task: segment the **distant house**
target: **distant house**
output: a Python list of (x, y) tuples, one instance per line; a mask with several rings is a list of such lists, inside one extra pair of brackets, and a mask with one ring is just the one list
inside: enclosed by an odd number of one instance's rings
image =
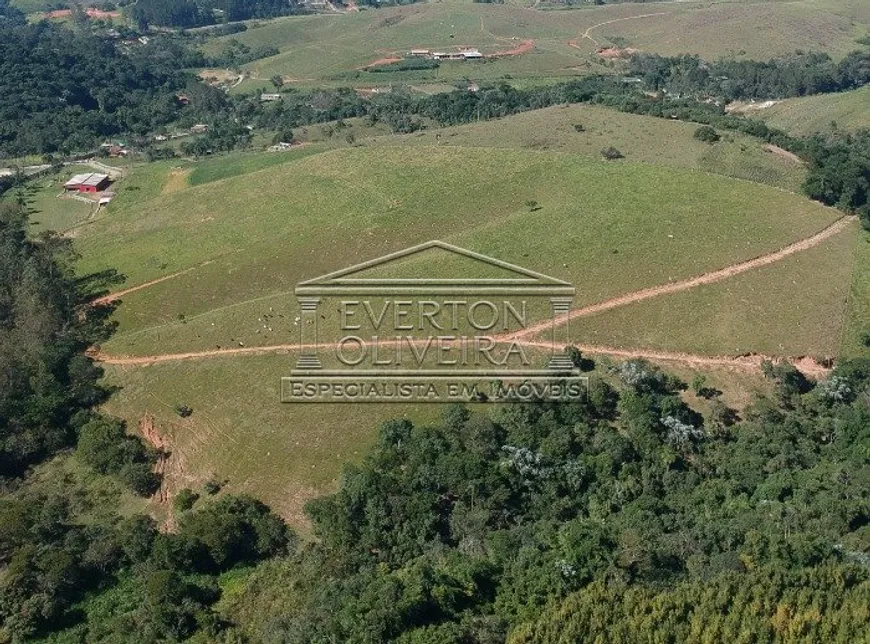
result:
[(408, 53), (413, 57), (428, 57), (430, 54), (430, 50), (426, 49), (413, 49)]
[(203, 133), (207, 132), (209, 128), (207, 124), (195, 124), (190, 128), (191, 132), (196, 133)]
[(436, 60), (459, 60), (482, 59), (483, 55), (476, 49), (467, 50), (450, 52), (433, 52), (432, 57)]
[(177, 94), (176, 97), (177, 102), (182, 105), (185, 106), (189, 104), (189, 99), (186, 95), (182, 94)]
[(76, 175), (64, 184), (64, 189), (69, 192), (92, 193), (103, 191), (109, 186), (111, 182), (108, 175), (96, 173), (86, 173)]
[(268, 150), (274, 152), (284, 151), (289, 149), (292, 147), (292, 143), (286, 142), (279, 142), (269, 147)]
[(282, 99), (281, 94), (277, 93), (262, 93), (260, 96), (260, 100), (264, 102), (269, 102), (278, 101)]

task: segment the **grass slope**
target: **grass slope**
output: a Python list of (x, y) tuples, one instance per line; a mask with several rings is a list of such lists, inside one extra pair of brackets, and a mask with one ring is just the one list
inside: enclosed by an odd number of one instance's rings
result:
[[(504, 78), (556, 77), (581, 73), (600, 66), (594, 49), (619, 42), (647, 51), (666, 54), (697, 53), (709, 59), (734, 54), (763, 59), (793, 51), (799, 42), (802, 49), (824, 50), (838, 57), (857, 47), (854, 39), (863, 34), (868, 17), (858, 0), (803, 1), (793, 2), (701, 4), (697, 3), (621, 4), (562, 11), (534, 11), (511, 5), (452, 3), (421, 4), (339, 15), (321, 15), (280, 18), (231, 36), (252, 47), (265, 45), (279, 48), (280, 54), (245, 66), (255, 79), (267, 79), (275, 74), (285, 75), (288, 82), (302, 84), (343, 81), (361, 85), (395, 82), (449, 82), (469, 76), (477, 80)], [(412, 48), (451, 49), (458, 46), (478, 47), (485, 55), (512, 49), (525, 40), (536, 41), (532, 53), (479, 63), (446, 63), (433, 72), (371, 73), (360, 70), (380, 57), (403, 54)], [(230, 37), (222, 37), (206, 44), (207, 53), (221, 51)], [(256, 81), (241, 83), (238, 92), (264, 86)]]
[[(438, 238), (572, 281), (578, 287), (577, 304), (587, 304), (633, 290), (691, 276), (765, 253), (818, 231), (839, 215), (795, 195), (764, 186), (701, 173), (626, 162), (613, 163), (560, 153), (520, 150), (444, 147), (343, 148), (256, 172), (161, 195), (98, 220), (81, 231), (77, 241), (85, 272), (115, 266), (133, 285), (190, 268), (185, 274), (127, 296), (118, 316), (121, 331), (108, 344), (116, 352), (136, 354), (203, 349), (244, 343), (248, 345), (296, 341), (291, 325), (278, 319), (269, 331), (259, 319), (273, 307), (275, 315), (296, 316), (291, 289), (299, 281), (434, 238)], [(524, 203), (535, 200), (541, 208), (532, 213)]]
[(870, 332), (870, 233), (862, 231), (859, 235), (855, 250), (855, 268), (848, 300), (846, 323), (843, 331), (840, 350), (842, 354), (849, 357), (862, 356), (870, 356), (870, 346), (864, 344), (863, 339), (864, 335)]
[(817, 132), (831, 132), (835, 129), (832, 123), (836, 123), (836, 130), (852, 131), (870, 128), (870, 86), (853, 91), (798, 98), (787, 99), (758, 112), (757, 116), (772, 126), (780, 128), (794, 135), (807, 135)]
[[(713, 146), (693, 138), (697, 124), (624, 113), (592, 105), (567, 105), (530, 111), (502, 119), (427, 131), (404, 136), (379, 137), (368, 142), (374, 145), (427, 145), (440, 144), (449, 146), (512, 148), (569, 152), (600, 159), (600, 150), (610, 146), (618, 148), (629, 161), (680, 167), (710, 172), (770, 185), (795, 192), (799, 191), (805, 175), (804, 165), (768, 152), (757, 139), (722, 131), (723, 140)], [(575, 124), (584, 127), (582, 132), (576, 131)]]
[(571, 336), (579, 343), (600, 344), (617, 347), (638, 347), (714, 355), (740, 355), (745, 354), (833, 356), (838, 354), (838, 342), (846, 314), (846, 303), (852, 278), (854, 250), (859, 234), (857, 223), (814, 248), (795, 254), (777, 263), (688, 291), (664, 296), (572, 321)]
[[(304, 524), (302, 509), (306, 501), (335, 487), (343, 463), (360, 460), (376, 435), (379, 424), (388, 417), (408, 417), (424, 423), (440, 411), (436, 405), (369, 404), (365, 405), (333, 404), (279, 404), (278, 399), (279, 378), (288, 375), (294, 361), (291, 356), (265, 356), (163, 364), (131, 370), (109, 367), (107, 381), (122, 387), (106, 408), (109, 412), (130, 419), (132, 427), (146, 413), (153, 416), (157, 429), (173, 445), (166, 479), (171, 494), (186, 486), (196, 488), (211, 477), (228, 483), (223, 487), (228, 492), (254, 494), (296, 525)], [(176, 404), (189, 405), (195, 412), (184, 420), (171, 409)]]

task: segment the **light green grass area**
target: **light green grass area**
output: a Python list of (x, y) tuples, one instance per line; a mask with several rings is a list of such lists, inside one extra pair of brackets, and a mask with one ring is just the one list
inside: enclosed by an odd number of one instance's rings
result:
[[(449, 83), (464, 77), (480, 80), (564, 77), (606, 68), (594, 54), (596, 47), (622, 43), (646, 51), (668, 54), (696, 53), (710, 59), (732, 54), (763, 59), (800, 49), (823, 50), (838, 58), (858, 46), (854, 40), (865, 32), (868, 18), (860, 0), (804, 0), (795, 2), (731, 3), (714, 4), (684, 3), (627, 3), (562, 11), (537, 11), (518, 6), (464, 3), (418, 4), (357, 13), (289, 17), (261, 23), (245, 32), (207, 42), (204, 51), (217, 54), (232, 37), (252, 47), (271, 46), (280, 49), (280, 54), (245, 65), (254, 80), (246, 80), (235, 90), (242, 92), (262, 88), (261, 80), (279, 73), (290, 83), (303, 86), (327, 82), (360, 86), (401, 82)], [(480, 63), (460, 62), (443, 64), (439, 69), (419, 72), (373, 73), (361, 70), (380, 58), (405, 55), (410, 49), (450, 50), (460, 47), (476, 47), (486, 55), (511, 50), (528, 39), (536, 42), (531, 52)]]
[[(168, 363), (130, 370), (108, 367), (108, 382), (122, 386), (107, 407), (108, 411), (136, 421), (146, 413), (153, 414), (157, 431), (171, 440), (172, 456), (168, 467), (176, 490), (185, 486), (196, 488), (211, 477), (225, 482), (224, 492), (254, 494), (296, 525), (303, 524), (302, 507), (307, 500), (335, 488), (342, 464), (361, 460), (376, 435), (378, 426), (386, 419), (408, 417), (420, 422), (431, 420), (440, 411), (436, 405), (366, 404), (280, 404), (279, 399), (280, 377), (289, 375), (296, 356), (263, 356)], [(172, 409), (175, 404), (186, 404), (194, 410), (191, 416), (182, 420)]]
[[(86, 221), (97, 209), (96, 202), (89, 204), (63, 194), (63, 185), (74, 173), (90, 172), (94, 170), (86, 166), (73, 166), (65, 168), (61, 173), (47, 175), (30, 181), (27, 186), (28, 207), (36, 212), (31, 218), (31, 232), (36, 233), (48, 230), (64, 232)], [(6, 194), (3, 199), (8, 200), (14, 198), (14, 194)]]
[(805, 51), (824, 51), (836, 59), (859, 47), (854, 39), (863, 34), (870, 19), (870, 11), (864, 0), (804, 0), (796, 2), (727, 2), (703, 6), (687, 5), (681, 10), (672, 11), (669, 5), (652, 3), (642, 5), (647, 13), (668, 12), (668, 15), (618, 22), (595, 29), (590, 34), (597, 39), (603, 35), (603, 45), (608, 42), (608, 36), (616, 36), (624, 46), (667, 55), (694, 53), (708, 60), (733, 55), (756, 59), (766, 59), (801, 49)]
[(855, 251), (855, 268), (848, 300), (846, 323), (843, 332), (841, 346), (841, 353), (846, 356), (870, 356), (870, 346), (863, 343), (863, 337), (870, 332), (870, 233), (863, 231), (859, 233)]
[(795, 136), (808, 135), (816, 132), (829, 133), (837, 131), (854, 131), (860, 129), (870, 129), (870, 86), (852, 91), (783, 100), (768, 108), (747, 115), (764, 120), (767, 124), (784, 130)]
[[(631, 114), (589, 105), (568, 105), (530, 111), (502, 119), (446, 128), (437, 128), (405, 136), (384, 137), (365, 142), (372, 145), (441, 145), (529, 149), (571, 152), (600, 159), (602, 149), (612, 146), (620, 150), (628, 161), (689, 168), (767, 184), (795, 192), (799, 191), (806, 171), (803, 165), (768, 152), (757, 139), (725, 131), (720, 132), (724, 138), (713, 146), (693, 138), (698, 125), (689, 123)], [(581, 126), (584, 131), (577, 131), (576, 126)]]
[(306, 145), (279, 152), (263, 152), (259, 151), (239, 152), (207, 158), (195, 163), (189, 177), (189, 185), (196, 185), (253, 172), (274, 166), (295, 161), (322, 152), (326, 147), (322, 145)]
[[(818, 231), (838, 216), (837, 212), (769, 187), (701, 173), (541, 151), (446, 147), (344, 148), (259, 171), (159, 196), (103, 218), (82, 230), (77, 240), (84, 271), (118, 268), (132, 285), (187, 269), (194, 270), (127, 296), (118, 316), (120, 331), (108, 344), (114, 352), (137, 354), (295, 341), (290, 321), (297, 313), (289, 295), (297, 282), (421, 242), (437, 238), (574, 282), (578, 289), (577, 304), (591, 303), (629, 291), (695, 275), (767, 252)], [(260, 319), (270, 306), (288, 319), (263, 326)], [(537, 201), (539, 209), (531, 213), (527, 201)]]
[(739, 355), (755, 353), (778, 356), (834, 356), (838, 354), (838, 343), (846, 312), (846, 302), (852, 280), (853, 262), (858, 225), (854, 224), (816, 247), (788, 257), (776, 263), (741, 274), (719, 282), (625, 306), (595, 315), (573, 320), (570, 324), (571, 335), (577, 343), (598, 344), (607, 346), (657, 349), (711, 355)]

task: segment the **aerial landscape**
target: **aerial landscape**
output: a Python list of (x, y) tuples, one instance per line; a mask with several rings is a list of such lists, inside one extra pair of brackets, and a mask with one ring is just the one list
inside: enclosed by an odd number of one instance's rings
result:
[(460, 0), (0, 0), (0, 642), (380, 642), (465, 644), (587, 642), (870, 642), (870, 4), (862, 0), (748, 0), (710, 1)]

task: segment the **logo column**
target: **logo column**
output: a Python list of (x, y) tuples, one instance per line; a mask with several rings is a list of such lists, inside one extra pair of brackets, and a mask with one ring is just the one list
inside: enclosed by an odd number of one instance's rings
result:
[[(551, 355), (547, 365), (548, 369), (563, 371), (564, 370), (571, 370), (574, 366), (570, 358), (562, 349), (570, 345), (570, 336), (569, 325), (567, 315), (571, 309), (572, 298), (568, 297), (552, 297), (550, 299), (552, 310), (552, 335), (553, 347)], [(561, 326), (561, 332), (556, 320), (561, 316), (565, 316), (565, 322)]]
[(317, 354), (317, 310), (321, 297), (297, 297), (301, 310), (300, 331), (300, 353), (296, 365), (296, 369), (303, 370), (321, 369), (322, 365)]

